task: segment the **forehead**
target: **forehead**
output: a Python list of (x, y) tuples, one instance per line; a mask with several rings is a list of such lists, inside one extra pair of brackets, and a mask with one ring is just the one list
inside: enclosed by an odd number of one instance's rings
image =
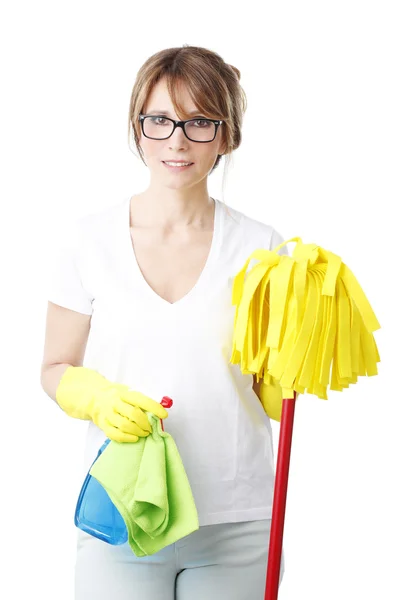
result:
[[(154, 110), (170, 112), (172, 115), (174, 112), (174, 108), (171, 97), (170, 97), (165, 79), (163, 79), (156, 83), (147, 98), (145, 105), (146, 112)], [(189, 114), (196, 111), (196, 106), (191, 97), (187, 86), (182, 82), (177, 82), (175, 86), (180, 103), (182, 104), (187, 114)]]

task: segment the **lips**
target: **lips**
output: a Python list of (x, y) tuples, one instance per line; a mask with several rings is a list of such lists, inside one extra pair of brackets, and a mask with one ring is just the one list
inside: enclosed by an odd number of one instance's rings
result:
[(189, 162), (189, 165), (188, 166), (192, 165), (190, 164), (194, 164), (194, 163), (187, 161), (162, 161), (164, 164), (168, 162)]
[(195, 163), (191, 163), (187, 165), (183, 166), (176, 166), (168, 165), (165, 161), (161, 161), (162, 163), (171, 174), (173, 173), (177, 174), (182, 173), (190, 168)]

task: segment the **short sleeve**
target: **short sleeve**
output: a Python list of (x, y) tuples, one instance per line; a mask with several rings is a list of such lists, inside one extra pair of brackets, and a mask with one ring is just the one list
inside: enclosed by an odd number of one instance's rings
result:
[(82, 257), (81, 253), (83, 248), (82, 239), (82, 233), (79, 225), (79, 221), (76, 220), (69, 223), (65, 228), (63, 232), (57, 240), (55, 247), (50, 247), (48, 252), (50, 259), (50, 267), (47, 278), (47, 299), (52, 302), (63, 307), (88, 315), (93, 313), (92, 303), (93, 299), (88, 291), (84, 288), (79, 267)]
[[(274, 229), (271, 238), (271, 244), (269, 249), (272, 251), (279, 245), (285, 241), (285, 240), (279, 232)], [(286, 245), (278, 250), (278, 254), (281, 256), (285, 255), (289, 255), (289, 253)]]

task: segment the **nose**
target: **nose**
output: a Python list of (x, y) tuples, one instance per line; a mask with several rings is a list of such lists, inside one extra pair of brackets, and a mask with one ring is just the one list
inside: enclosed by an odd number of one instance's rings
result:
[(183, 128), (181, 127), (176, 127), (173, 133), (169, 139), (171, 144), (173, 142), (182, 144), (185, 140), (188, 144), (189, 141), (184, 132)]

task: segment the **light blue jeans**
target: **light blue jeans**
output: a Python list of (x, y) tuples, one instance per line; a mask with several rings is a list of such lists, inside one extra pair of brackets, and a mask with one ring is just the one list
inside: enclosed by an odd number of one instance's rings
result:
[[(137, 558), (128, 544), (113, 546), (79, 530), (75, 570), (75, 600), (167, 600), (264, 600), (271, 519), (201, 526), (198, 530), (170, 545), (153, 555)], [(280, 576), (280, 584), (284, 573), (284, 553), (282, 549)]]

